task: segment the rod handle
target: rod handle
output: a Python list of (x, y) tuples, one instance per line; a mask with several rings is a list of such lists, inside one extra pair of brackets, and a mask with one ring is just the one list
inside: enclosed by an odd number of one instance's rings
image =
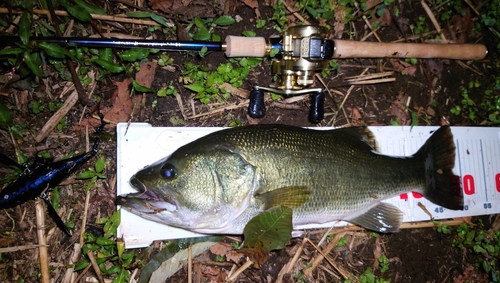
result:
[(392, 43), (366, 42), (343, 40), (334, 40), (335, 45), (335, 49), (333, 58), (382, 58), (386, 57), (393, 58), (435, 58), (448, 59), (471, 60), (479, 60), (484, 59), (488, 52), (485, 46), (481, 44), (443, 44), (409, 43)]
[(227, 36), (225, 40), (226, 44), (226, 48), (225, 55), (228, 57), (266, 57), (267, 45), (265, 37), (251, 37), (231, 36)]

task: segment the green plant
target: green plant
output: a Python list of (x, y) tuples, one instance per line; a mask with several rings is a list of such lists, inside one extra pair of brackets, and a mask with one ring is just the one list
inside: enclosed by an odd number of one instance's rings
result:
[[(462, 98), (459, 104), (454, 105), (450, 110), (451, 113), (455, 115), (465, 115), (472, 121), (477, 123), (481, 122), (492, 125), (500, 125), (500, 98), (499, 94), (500, 88), (500, 76), (496, 76), (491, 84), (486, 87), (486, 91), (478, 80), (471, 81), (465, 86), (461, 87), (460, 92)], [(470, 96), (473, 94), (476, 98), (474, 99)]]
[(386, 272), (389, 268), (389, 261), (385, 254), (382, 254), (378, 259), (379, 265), (380, 263), (380, 272), (382, 273)]
[(305, 11), (311, 16), (315, 19), (327, 19), (325, 20), (333, 19), (333, 12), (335, 9), (335, 5), (333, 1), (329, 0), (300, 0), (295, 4), (300, 8), (304, 11)]
[(97, 179), (105, 179), (106, 177), (103, 173), (105, 166), (106, 163), (104, 157), (101, 156), (96, 162), (94, 166), (94, 168), (91, 168), (77, 176), (77, 179), (85, 180), (90, 179), (90, 180), (85, 187), (85, 192), (86, 192), (95, 186)]
[(162, 87), (159, 91), (158, 89), (157, 96), (160, 97), (165, 97), (169, 95), (176, 96), (178, 92), (177, 91), (173, 85), (173, 83), (171, 80), (169, 84), (167, 87)]
[(321, 73), (322, 77), (325, 78), (329, 76), (332, 71), (334, 71), (339, 72), (340, 70), (340, 65), (339, 65), (337, 60), (330, 60), (328, 67), (323, 69)]
[(364, 283), (390, 283), (390, 279), (388, 279), (378, 278), (373, 272), (371, 267), (368, 267), (364, 272), (364, 273), (359, 276), (359, 282)]
[(425, 19), (427, 19), (423, 16), (419, 16), (416, 21), (415, 26), (413, 30), (413, 33), (417, 35), (420, 34), (430, 31), (425, 23)]
[(206, 104), (213, 100), (218, 102), (222, 102), (230, 97), (230, 95), (224, 88), (218, 87), (224, 83), (228, 83), (234, 87), (240, 87), (252, 68), (257, 66), (261, 62), (262, 58), (242, 58), (240, 59), (230, 59), (229, 61), (218, 66), (216, 70), (212, 72), (209, 68), (189, 62), (184, 63), (185, 70), (182, 74), (181, 81), (186, 88), (196, 93), (195, 98)]
[(280, 33), (284, 31), (287, 27), (286, 23), (288, 22), (288, 18), (287, 20), (286, 15), (285, 7), (282, 2), (282, 0), (278, 0), (273, 6), (272, 4), (273, 11), (274, 11), (271, 19), (277, 23), (272, 27)]
[(484, 230), (482, 224), (474, 225), (470, 225), (462, 222), (456, 229), (456, 234), (453, 239), (452, 246), (467, 250), (469, 252), (480, 256), (476, 263), (476, 268), (481, 268), (490, 275), (490, 279), (494, 282), (499, 282), (500, 276), (500, 264), (498, 258), (500, 251), (500, 231), (496, 230)]
[(84, 232), (84, 240), (85, 244), (82, 248), (82, 259), (74, 266), (76, 272), (85, 268), (91, 263), (88, 256), (89, 252), (93, 254), (98, 265), (103, 275), (114, 277), (112, 283), (122, 283), (130, 281), (129, 270), (135, 268), (145, 265), (138, 257), (135, 250), (125, 251), (124, 242), (117, 239), (116, 231), (120, 223), (120, 209), (108, 218), (102, 218), (98, 220), (97, 225), (103, 225), (104, 236), (97, 236), (89, 232)]

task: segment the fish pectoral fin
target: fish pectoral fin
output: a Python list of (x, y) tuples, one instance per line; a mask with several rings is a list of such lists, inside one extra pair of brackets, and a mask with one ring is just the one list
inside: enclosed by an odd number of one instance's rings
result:
[(255, 197), (264, 203), (264, 210), (274, 207), (279, 206), (286, 206), (292, 208), (296, 208), (300, 206), (308, 201), (312, 193), (311, 189), (305, 186), (289, 186), (281, 188), (261, 194)]
[(352, 223), (363, 227), (367, 229), (383, 233), (388, 233), (397, 232), (402, 223), (403, 217), (403, 213), (400, 209), (395, 206), (391, 204), (385, 203), (379, 203), (379, 204), (371, 208), (366, 212), (352, 219), (345, 219)]

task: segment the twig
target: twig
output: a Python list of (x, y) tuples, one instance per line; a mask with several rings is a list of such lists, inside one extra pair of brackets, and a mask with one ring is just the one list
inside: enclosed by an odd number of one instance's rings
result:
[(81, 253), (81, 246), (79, 243), (75, 243), (74, 246), (71, 256), (67, 265), (69, 266), (65, 273), (62, 283), (79, 282), (77, 281), (73, 281), (71, 280), (74, 272), (74, 267), (73, 263), (77, 262), (80, 257)]
[[(72, 60), (68, 58), (65, 58), (65, 61), (72, 78), (75, 88), (78, 94), (79, 100), (82, 105), (86, 105), (90, 106), (96, 103), (90, 99), (81, 82), (77, 73), (74, 65)], [(52, 0), (46, 1), (46, 2), (50, 15), (51, 16), (49, 20), (54, 28), (56, 36), (61, 37), (62, 35), (59, 25), (59, 22), (54, 11)]]
[(309, 22), (298, 13), (291, 8), (286, 2), (287, 1), (282, 1), (282, 2), (286, 9), (290, 11), (296, 18), (302, 22), (307, 25), (311, 25), (310, 22)]
[(87, 217), (90, 199), (90, 190), (88, 190), (86, 194), (85, 204), (83, 217), (82, 218), (82, 226), (80, 232), (80, 237), (79, 242), (80, 240), (80, 244), (82, 247), (84, 243), (84, 239), (83, 236), (85, 232), (86, 224)]
[(188, 248), (188, 260), (187, 258), (188, 264), (188, 278), (187, 282), (190, 283), (192, 283), (192, 245), (189, 245)]
[(190, 116), (187, 117), (188, 120), (206, 116), (209, 116), (224, 112), (224, 111), (229, 110), (231, 110), (246, 107), (249, 105), (249, 101), (248, 100), (246, 101), (241, 103), (237, 105), (224, 106), (216, 109), (211, 110), (210, 112), (204, 113), (199, 114)]
[(75, 105), (78, 100), (78, 93), (74, 90), (69, 97), (66, 100), (61, 108), (57, 110), (55, 114), (50, 118), (42, 128), (39, 133), (35, 138), (36, 142), (40, 142), (56, 127), (59, 122), (69, 111)]
[(80, 282), (82, 278), (88, 271), (92, 266), (90, 263), (77, 277), (74, 281), (71, 282)]
[(424, 9), (426, 12), (429, 18), (433, 24), (436, 30), (439, 34), (442, 39), (446, 40), (446, 38), (442, 32), (442, 30), (432, 11), (428, 5), (426, 4), (424, 0), (421, 0), (421, 4)]
[(45, 213), (43, 205), (44, 205), (43, 201), (39, 197), (35, 203), (36, 216), (37, 234), (39, 249), (39, 258), (41, 277), (41, 283), (50, 283), (49, 261), (48, 256), (47, 245), (45, 235)]
[[(4, 253), (13, 252), (30, 249), (39, 248), (42, 246), (40, 245), (21, 245), (23, 246), (18, 246), (10, 247), (0, 248), (0, 253)], [(48, 245), (45, 245), (45, 247), (48, 247)]]
[[(382, 42), (376, 31), (371, 25), (371, 24), (368, 20), (366, 16), (363, 13), (362, 17), (365, 23), (369, 28), (373, 34), (379, 42)], [(356, 0), (354, 3), (354, 4), (357, 9), (359, 9), (359, 6)], [(361, 41), (363, 41), (367, 38), (363, 38), (363, 40)]]
[(88, 256), (95, 273), (96, 273), (97, 276), (100, 283), (105, 283), (104, 278), (102, 274), (95, 258), (92, 252), (93, 251), (89, 249), (87, 252), (87, 256)]
[(284, 265), (281, 271), (280, 271), (276, 280), (276, 283), (281, 283), (284, 275), (290, 273), (295, 265), (299, 258), (302, 254), (304, 246), (307, 241), (305, 237), (302, 241), (302, 242), (298, 249), (288, 263)]
[[(309, 268), (304, 270), (304, 275), (307, 276), (311, 273), (323, 258), (327, 260), (333, 268), (334, 267), (345, 279), (349, 279), (354, 282), (358, 282), (358, 280), (351, 275), (348, 271), (341, 267), (336, 265), (333, 261), (328, 255), (328, 253), (331, 249), (333, 249), (343, 235), (339, 237), (336, 241), (334, 239), (329, 245), (325, 251), (323, 251), (311, 241), (312, 240), (307, 239), (309, 243), (310, 244), (320, 253), (322, 257), (315, 266), (314, 262), (313, 265)], [(328, 252), (327, 252), (326, 253), (327, 249), (331, 246), (332, 246)], [(338, 235), (334, 238), (338, 238), (336, 237), (340, 235)], [(335, 242), (334, 244), (331, 243)]]
[(230, 282), (235, 282), (238, 276), (249, 267), (253, 264), (253, 263), (254, 262), (247, 258), (247, 261), (237, 270), (229, 277), (226, 280), (226, 282), (232, 283)]
[[(160, 24), (154, 21), (148, 20), (135, 19), (122, 16), (111, 16), (107, 15), (91, 14), (92, 19), (97, 20), (109, 21), (114, 22), (119, 22), (149, 26), (161, 26)], [(34, 9), (32, 13), (39, 15), (44, 15), (49, 16), (50, 14), (48, 10)], [(54, 15), (61, 16), (69, 16), (69, 14), (65, 11), (60, 10), (56, 10)], [(0, 14), (5, 14), (9, 13), (7, 8), (0, 7)], [(12, 14), (21, 14), (24, 12), (21, 10), (12, 10)]]

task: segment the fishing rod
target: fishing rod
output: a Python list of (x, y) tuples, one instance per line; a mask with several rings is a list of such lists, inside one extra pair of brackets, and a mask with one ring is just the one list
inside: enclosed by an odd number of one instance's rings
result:
[[(313, 122), (320, 122), (324, 116), (324, 102), (325, 96), (322, 88), (307, 88), (314, 83), (315, 74), (328, 66), (330, 60), (335, 59), (360, 58), (431, 58), (469, 60), (483, 60), (487, 54), (487, 48), (481, 44), (439, 44), (417, 43), (392, 43), (366, 42), (332, 39), (328, 39), (328, 31), (325, 27), (313, 26), (294, 26), (285, 31), (282, 37), (273, 38), (255, 37), (227, 36), (224, 42), (184, 41), (165, 41), (95, 38), (59, 37), (32, 37), (31, 40), (55, 43), (64, 46), (130, 48), (151, 48), (166, 51), (200, 51), (205, 47), (207, 51), (218, 52), (224, 52), (227, 57), (265, 57), (273, 53), (277, 53), (272, 62), (272, 73), (280, 77), (279, 83), (268, 87), (257, 86), (250, 92), (248, 114), (254, 118), (262, 118), (265, 114), (264, 91), (280, 94), (286, 97), (310, 93), (312, 98), (309, 119)], [(0, 37), (0, 46), (11, 46), (20, 41), (19, 37), (13, 36)]]

